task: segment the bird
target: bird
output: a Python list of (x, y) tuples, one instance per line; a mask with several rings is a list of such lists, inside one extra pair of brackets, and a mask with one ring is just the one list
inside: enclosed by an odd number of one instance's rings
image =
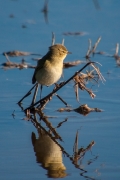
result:
[(41, 86), (41, 91), (43, 85), (45, 86), (49, 86), (56, 83), (60, 78), (62, 74), (63, 70), (63, 62), (67, 55), (67, 54), (71, 54), (70, 53), (64, 45), (60, 44), (55, 44), (51, 46), (50, 46), (48, 51), (46, 55), (41, 58), (38, 62), (33, 75), (32, 80), (32, 84), (35, 84), (36, 80)]
[(36, 81), (40, 84), (42, 85), (49, 86), (57, 82), (60, 78), (62, 74), (63, 68), (63, 62), (66, 56), (70, 53), (67, 49), (66, 47), (61, 44), (56, 44), (54, 45), (49, 47), (49, 50), (46, 55), (42, 57), (43, 58), (39, 60), (34, 72), (32, 79), (32, 83), (35, 84)]

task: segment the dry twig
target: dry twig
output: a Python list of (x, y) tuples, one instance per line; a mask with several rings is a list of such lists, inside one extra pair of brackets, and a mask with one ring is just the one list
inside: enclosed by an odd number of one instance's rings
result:
[(89, 105), (86, 104), (84, 104), (75, 109), (73, 109), (74, 111), (85, 116), (91, 112), (102, 112), (102, 110), (97, 108), (91, 108), (87, 106)]
[(33, 55), (37, 55), (41, 56), (41, 54), (32, 53), (28, 52), (19, 51), (17, 50), (13, 50), (15, 51), (3, 52), (4, 57), (5, 56), (7, 56), (5, 55), (13, 57), (20, 56), (26, 56)]
[(120, 66), (120, 57), (118, 53), (119, 53), (119, 43), (117, 43), (116, 46), (115, 54), (113, 56), (115, 59), (118, 66)]
[(71, 35), (72, 36), (82, 36), (88, 34), (85, 32), (64, 32), (63, 35), (67, 36)]
[(26, 97), (30, 95), (32, 90), (36, 87), (38, 83), (36, 83), (24, 96), (21, 100), (19, 100), (18, 104), (20, 104)]
[(55, 35), (52, 31), (52, 45), (51, 43), (52, 47), (55, 43)]
[(45, 97), (38, 101), (34, 104), (25, 109), (26, 112), (26, 109), (30, 109), (34, 107), (38, 104), (42, 104), (40, 103), (44, 104), (44, 101), (47, 101), (60, 89), (73, 79), (74, 79), (74, 77), (78, 74), (89, 65), (92, 63), (95, 63), (93, 62), (89, 62), (77, 72), (71, 77), (66, 81), (59, 85), (60, 86), (55, 89), (49, 94)]
[(48, 23), (48, 0), (45, 0), (44, 6), (42, 10), (42, 11), (44, 14), (45, 22)]
[(63, 68), (70, 68), (71, 67), (76, 66), (82, 63), (82, 61), (78, 60), (76, 61), (68, 62), (64, 62), (63, 64)]
[(99, 37), (94, 46), (93, 47), (92, 49), (91, 46), (91, 40), (89, 38), (89, 43), (88, 50), (86, 55), (86, 59), (89, 59), (91, 54), (94, 54), (99, 42), (100, 42), (101, 38), (102, 37)]

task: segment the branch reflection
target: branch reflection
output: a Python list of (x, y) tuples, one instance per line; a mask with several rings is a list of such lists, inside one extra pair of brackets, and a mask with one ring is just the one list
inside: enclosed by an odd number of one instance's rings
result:
[[(97, 179), (92, 177), (88, 176), (89, 171), (85, 169), (87, 168), (83, 161), (85, 156), (88, 151), (91, 151), (92, 160), (91, 158), (87, 160), (87, 166), (89, 166), (93, 163), (98, 159), (98, 155), (96, 156), (92, 154), (92, 147), (96, 144), (94, 143), (96, 142), (92, 141), (85, 147), (81, 146), (80, 148), (78, 144), (79, 140), (79, 133), (77, 129), (76, 134), (76, 135), (74, 139), (74, 143), (71, 147), (72, 150), (73, 148), (73, 153), (70, 155), (65, 149), (58, 141), (63, 141), (62, 137), (58, 134), (57, 129), (64, 125), (64, 124), (68, 122), (68, 118), (67, 118), (63, 121), (57, 123), (59, 124), (55, 127), (53, 127), (47, 116), (39, 109), (38, 108), (34, 108), (28, 111), (24, 110), (26, 117), (23, 119), (28, 120), (30, 120), (36, 129), (38, 133), (37, 137), (36, 134), (32, 131), (31, 138), (32, 142), (34, 151), (35, 153), (37, 163), (40, 163), (41, 167), (42, 167), (47, 170), (47, 176), (51, 178), (62, 178), (68, 176), (67, 169), (64, 164), (63, 160), (65, 160), (62, 155), (66, 156), (76, 169), (80, 170), (80, 176), (81, 176), (88, 179)], [(41, 121), (46, 126), (41, 125)], [(23, 110), (23, 106), (20, 106), (22, 110)]]
[[(86, 148), (82, 148), (82, 150), (81, 152), (81, 148), (78, 147), (78, 131), (77, 131), (74, 144), (74, 148), (72, 147), (70, 148), (73, 148), (73, 153), (71, 156), (58, 141), (58, 140), (61, 141), (62, 140), (61, 136), (57, 133), (56, 129), (62, 126), (63, 124), (67, 122), (67, 119), (59, 123), (58, 124), (56, 128), (53, 127), (51, 123), (48, 119), (49, 118), (42, 113), (44, 112), (34, 112), (34, 114), (29, 116), (29, 118), (36, 129), (38, 133), (38, 135), (37, 135), (33, 132), (32, 131), (31, 138), (32, 142), (34, 151), (35, 153), (37, 163), (40, 163), (41, 167), (42, 167), (47, 170), (47, 176), (53, 178), (62, 178), (67, 176), (68, 174), (66, 170), (67, 170), (67, 166), (66, 168), (63, 161), (63, 157), (62, 155), (66, 156), (74, 166), (76, 168), (80, 170), (80, 175), (86, 178), (91, 179), (91, 177), (87, 176), (88, 171), (87, 170), (83, 168), (82, 161), (87, 151), (91, 150), (92, 146), (94, 145), (94, 141), (89, 144), (88, 145)], [(43, 121), (47, 127), (47, 131), (41, 124), (39, 120)], [(98, 159), (97, 158), (97, 155), (96, 157), (94, 156), (93, 160), (90, 160), (91, 163)]]

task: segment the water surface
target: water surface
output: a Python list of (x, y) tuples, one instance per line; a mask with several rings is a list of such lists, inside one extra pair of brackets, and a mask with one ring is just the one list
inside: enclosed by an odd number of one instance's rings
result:
[[(36, 154), (35, 143), (32, 143), (31, 136), (36, 135), (38, 150), (39, 151), (41, 141), (38, 130), (31, 121), (24, 120), (25, 114), (20, 108), (17, 103), (32, 86), (31, 81), (34, 69), (22, 69), (24, 70), (14, 69), (6, 70), (0, 69), (0, 152), (1, 156), (0, 167), (0, 179), (41, 179), (48, 179), (48, 177), (64, 177), (64, 179), (113, 179), (119, 179), (120, 173), (119, 151), (120, 147), (119, 143), (120, 131), (119, 111), (120, 105), (120, 68), (117, 66), (114, 58), (103, 55), (96, 55), (90, 59), (102, 63), (101, 71), (106, 80), (104, 84), (100, 83), (100, 85), (93, 88), (96, 95), (96, 99), (91, 99), (89, 95), (85, 92), (80, 92), (80, 104), (76, 101), (72, 82), (58, 92), (73, 109), (82, 104), (87, 104), (91, 107), (96, 107), (105, 111), (98, 113), (92, 112), (86, 116), (81, 115), (74, 112), (64, 112), (62, 113), (55, 111), (64, 106), (56, 97), (48, 104), (44, 110), (45, 115), (55, 117), (53, 118), (48, 118), (54, 127), (57, 127), (58, 123), (68, 118), (68, 120), (61, 127), (56, 129), (59, 134), (62, 138), (64, 142), (57, 141), (71, 157), (73, 154), (73, 147), (77, 130), (79, 130), (79, 147), (86, 147), (93, 140), (96, 142), (91, 151), (87, 151), (83, 159), (77, 163), (80, 165), (78, 169), (66, 155), (61, 156), (61, 150), (55, 144), (50, 146), (47, 145), (48, 151), (54, 152), (51, 157), (58, 153), (60, 161), (67, 170), (54, 173), (48, 168), (41, 159), (39, 161)], [(110, 55), (114, 55), (116, 44), (120, 42), (120, 35), (119, 37), (120, 27), (119, 23), (120, 15), (119, 10), (120, 2), (111, 0), (107, 1), (99, 1), (100, 10), (96, 8), (92, 0), (86, 2), (82, 0), (78, 0), (74, 2), (70, 0), (52, 1), (48, 1), (48, 24), (45, 22), (44, 15), (41, 11), (43, 7), (44, 3), (37, 0), (33, 1), (6, 0), (6, 1), (0, 1), (0, 52), (10, 51), (15, 50), (32, 52), (44, 55), (51, 44), (51, 33), (54, 32), (56, 37), (56, 43), (61, 43), (63, 38), (65, 39), (65, 46), (73, 53), (67, 57), (65, 61), (73, 61), (79, 59), (83, 61), (88, 48), (88, 39), (91, 38), (93, 45), (100, 35), (102, 39), (97, 48), (97, 51), (103, 51)], [(80, 65), (76, 67), (64, 70), (64, 80), (68, 78), (84, 65)], [(85, 32), (84, 36), (63, 36), (64, 32)], [(31, 103), (32, 95), (23, 101), (23, 107), (27, 107)], [(25, 56), (26, 62), (36, 65), (36, 62), (32, 60), (32, 56)], [(43, 96), (49, 93), (53, 87), (44, 87)], [(21, 62), (22, 57), (9, 58), (15, 62)], [(0, 64), (6, 61), (4, 56), (0, 55)], [(45, 123), (41, 121), (41, 125), (47, 130)], [(13, 118), (12, 114), (16, 115)]]

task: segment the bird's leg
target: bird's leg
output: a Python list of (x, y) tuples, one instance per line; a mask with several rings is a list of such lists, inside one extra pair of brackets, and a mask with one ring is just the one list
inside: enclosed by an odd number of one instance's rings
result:
[(36, 85), (33, 97), (31, 105), (33, 105), (35, 103), (36, 97), (38, 90), (38, 86), (39, 86), (37, 82), (37, 85)]
[(41, 84), (40, 89), (40, 101), (41, 99), (43, 86)]

